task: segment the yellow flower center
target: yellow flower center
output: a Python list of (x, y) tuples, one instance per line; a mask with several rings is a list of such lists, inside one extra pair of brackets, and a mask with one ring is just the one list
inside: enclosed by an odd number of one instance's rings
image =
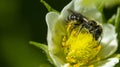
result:
[[(74, 67), (78, 67), (82, 66), (82, 67), (89, 64), (90, 63), (92, 63), (91, 60), (97, 59), (97, 55), (99, 52), (101, 48), (101, 44), (100, 46), (99, 41), (95, 40), (93, 36), (89, 31), (88, 29), (84, 28), (81, 30), (80, 31), (80, 26), (78, 26), (74, 28), (72, 26), (73, 21), (71, 21), (69, 25), (68, 23), (67, 29), (68, 35), (64, 36), (63, 38), (62, 45), (64, 49), (64, 52), (66, 56), (66, 62), (69, 63), (70, 63), (70, 65)], [(90, 65), (90, 67), (95, 67), (92, 65)]]

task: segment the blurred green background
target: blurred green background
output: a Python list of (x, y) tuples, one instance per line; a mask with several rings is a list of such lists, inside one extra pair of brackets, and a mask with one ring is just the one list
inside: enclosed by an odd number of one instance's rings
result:
[[(39, 0), (0, 0), (0, 67), (40, 67), (54, 67), (49, 65), (51, 64), (45, 62), (48, 62), (45, 55), (43, 51), (42, 51), (38, 48), (29, 44), (29, 41), (33, 41), (40, 42), (46, 44), (47, 27), (46, 24), (45, 20), (45, 16), (48, 11), (47, 10), (44, 6), (45, 5), (41, 4)], [(61, 10), (65, 5), (71, 1), (72, 0), (46, 0), (51, 6), (58, 10)]]
[[(45, 21), (45, 16), (48, 11), (47, 10), (43, 5), (44, 4), (41, 4), (39, 0), (0, 0), (0, 67), (53, 67), (48, 61), (46, 58), (47, 58), (44, 53), (43, 51), (42, 51), (38, 48), (29, 44), (29, 41), (34, 41), (42, 43), (47, 44), (46, 39), (47, 31), (47, 27)], [(51, 6), (57, 10), (61, 11), (63, 7), (71, 1), (72, 0), (46, 0)], [(49, 63), (46, 63), (47, 62)]]

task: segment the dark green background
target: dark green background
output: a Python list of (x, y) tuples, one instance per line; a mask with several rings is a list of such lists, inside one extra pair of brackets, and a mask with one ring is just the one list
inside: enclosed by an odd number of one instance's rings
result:
[[(40, 67), (54, 67), (50, 65), (45, 55), (43, 51), (42, 51), (36, 47), (29, 44), (28, 42), (32, 40), (33, 41), (34, 41), (46, 44), (47, 27), (45, 21), (45, 16), (48, 11), (47, 10), (43, 5), (44, 4), (41, 4), (39, 0), (0, 0), (0, 67)], [(51, 6), (57, 10), (61, 11), (63, 7), (71, 1), (72, 0), (46, 0)], [(47, 61), (48, 63), (46, 63)]]
[[(38, 42), (40, 42), (46, 44), (47, 27), (46, 24), (45, 20), (45, 16), (48, 11), (47, 10), (44, 6), (45, 5), (41, 4), (39, 0), (0, 0), (0, 67), (40, 67), (38, 66), (45, 67), (49, 67), (50, 64), (48, 63), (48, 66), (46, 62), (48, 62), (43, 51), (34, 46), (28, 44), (30, 43), (27, 43), (31, 40)], [(58, 10), (61, 10), (66, 4), (70, 2), (70, 0), (64, 0), (66, 1), (60, 0), (46, 0), (51, 6)], [(45, 59), (46, 59), (46, 60), (42, 60)]]

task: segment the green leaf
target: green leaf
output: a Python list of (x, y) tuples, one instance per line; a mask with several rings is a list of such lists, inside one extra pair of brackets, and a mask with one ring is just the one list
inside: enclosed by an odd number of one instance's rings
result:
[(120, 28), (120, 7), (118, 7), (116, 16), (115, 23), (116, 31), (119, 32), (120, 31), (119, 26)]
[(39, 43), (37, 42), (32, 41), (28, 42), (32, 45), (33, 45), (43, 50), (43, 52), (44, 50), (47, 56), (49, 61), (53, 64), (53, 61), (49, 54), (48, 48), (49, 47), (44, 44)]
[[(120, 24), (120, 7), (118, 7), (116, 16), (115, 21), (116, 31), (118, 34), (118, 44), (120, 44), (120, 28), (119, 30)], [(118, 46), (117, 54), (118, 53), (120, 53), (120, 48), (119, 50), (120, 46)], [(115, 66), (118, 67), (120, 66), (120, 62)], [(120, 61), (120, 54), (116, 56), (119, 58)]]

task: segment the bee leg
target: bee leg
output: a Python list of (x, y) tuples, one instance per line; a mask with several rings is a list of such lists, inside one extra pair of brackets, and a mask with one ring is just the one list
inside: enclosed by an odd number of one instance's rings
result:
[(102, 39), (102, 35), (100, 38), (100, 40), (98, 44), (99, 46), (100, 44)]
[(79, 34), (84, 27), (84, 25), (80, 26), (80, 27), (77, 33)]
[(95, 31), (90, 31), (90, 32), (93, 36), (93, 40), (98, 40), (96, 39), (96, 35)]
[[(99, 45), (100, 45), (102, 38), (102, 36), (97, 33), (96, 33), (95, 29), (93, 33), (92, 32), (94, 40), (99, 40), (98, 46)], [(99, 38), (100, 36), (100, 40)]]
[(78, 33), (81, 32), (81, 31), (84, 27), (85, 29), (86, 23), (82, 23), (78, 31)]

